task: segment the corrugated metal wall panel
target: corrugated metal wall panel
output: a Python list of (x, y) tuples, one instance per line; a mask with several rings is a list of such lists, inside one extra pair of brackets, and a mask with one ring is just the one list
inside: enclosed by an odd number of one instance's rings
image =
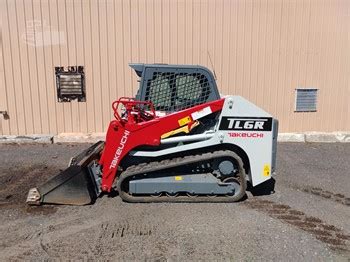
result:
[[(4, 16), (0, 21), (0, 111), (3, 111), (8, 110), (7, 95), (6, 82), (5, 73), (4, 60), (3, 55), (4, 51), (3, 44), (3, 34), (2, 32), (4, 24), (3, 22)], [(0, 116), (0, 135), (7, 134), (11, 133), (10, 132), (9, 121), (4, 121), (2, 116)], [(2, 1), (0, 4), (0, 9), (4, 9), (5, 7), (4, 3)]]
[[(310, 131), (333, 131), (350, 129), (350, 109), (349, 105), (350, 89), (350, 2), (346, 0), (308, 0), (298, 1), (286, 0), (238, 1), (222, 0), (128, 0), (35, 0), (31, 1), (15, 0), (0, 0), (2, 21), (0, 51), (1, 65), (0, 110), (8, 110), (10, 120), (0, 120), (0, 134), (21, 134), (75, 132), (100, 132), (105, 130), (112, 116), (111, 102), (118, 97), (134, 95), (137, 89), (137, 78), (128, 66), (128, 62), (199, 64), (215, 69), (221, 94), (242, 95), (279, 118), (281, 132)], [(54, 66), (85, 65), (87, 99), (86, 103), (58, 103), (56, 98)], [(295, 113), (295, 88), (319, 88), (317, 113)]]

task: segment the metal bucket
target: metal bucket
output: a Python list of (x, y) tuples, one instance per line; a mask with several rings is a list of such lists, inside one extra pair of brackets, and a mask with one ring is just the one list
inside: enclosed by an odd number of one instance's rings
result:
[(100, 189), (100, 181), (101, 175), (99, 166), (96, 161), (99, 157), (104, 145), (104, 141), (99, 141), (77, 156), (71, 159), (69, 167), (39, 187), (30, 189), (26, 201), (30, 205), (53, 204), (80, 205), (84, 205), (93, 203), (101, 192)]

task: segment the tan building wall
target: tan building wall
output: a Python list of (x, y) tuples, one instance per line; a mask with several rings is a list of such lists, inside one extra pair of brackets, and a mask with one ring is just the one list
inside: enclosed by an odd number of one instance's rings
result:
[[(0, 134), (52, 134), (66, 132), (100, 132), (105, 130), (112, 117), (111, 102), (121, 96), (130, 96), (136, 93), (138, 83), (135, 75), (128, 66), (128, 62), (198, 64), (212, 68), (208, 53), (212, 59), (218, 80), (220, 93), (242, 95), (274, 115), (280, 120), (280, 132), (310, 131), (350, 131), (350, 0), (255, 0), (251, 1), (207, 0), (179, 1), (141, 0), (122, 1), (72, 0), (0, 0), (1, 20), (0, 111), (8, 110), (9, 120), (0, 119)], [(87, 102), (57, 103), (54, 66), (85, 65)], [(295, 91), (297, 87), (306, 88), (318, 88), (318, 111), (311, 113), (294, 113)]]

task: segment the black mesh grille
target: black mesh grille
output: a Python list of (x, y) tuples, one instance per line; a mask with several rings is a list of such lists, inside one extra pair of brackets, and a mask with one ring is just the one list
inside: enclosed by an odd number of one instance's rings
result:
[(156, 110), (165, 111), (178, 111), (198, 105), (206, 102), (210, 94), (211, 90), (209, 82), (206, 76), (200, 73), (174, 73), (154, 72), (152, 78), (147, 81), (146, 96), (145, 94), (146, 101), (151, 101), (154, 105)]

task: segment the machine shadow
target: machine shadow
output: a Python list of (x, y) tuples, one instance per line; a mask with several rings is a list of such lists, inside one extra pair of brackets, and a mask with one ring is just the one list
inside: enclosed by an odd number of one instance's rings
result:
[(275, 186), (276, 180), (273, 178), (270, 179), (266, 181), (261, 184), (254, 187), (249, 183), (248, 182), (248, 186), (247, 191), (248, 191), (254, 196), (259, 196), (270, 195), (274, 193), (275, 191)]
[[(106, 194), (108, 198), (114, 198), (118, 196), (119, 196), (119, 194), (117, 190), (113, 188), (112, 188), (111, 192), (110, 192)], [(103, 193), (102, 195), (104, 195)]]

